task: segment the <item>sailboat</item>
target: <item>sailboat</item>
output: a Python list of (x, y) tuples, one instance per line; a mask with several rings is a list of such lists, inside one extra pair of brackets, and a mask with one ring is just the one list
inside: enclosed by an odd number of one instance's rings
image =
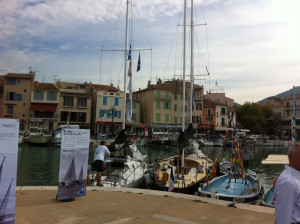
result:
[[(154, 168), (156, 185), (158, 189), (192, 194), (197, 190), (199, 183), (203, 181), (206, 176), (206, 173), (211, 169), (212, 161), (199, 150), (199, 145), (193, 137), (192, 112), (193, 81), (193, 29), (194, 25), (193, 18), (193, 0), (191, 2), (191, 78), (191, 84), (190, 88), (191, 92), (190, 114), (190, 123), (185, 131), (185, 80), (186, 36), (186, 0), (184, 2), (184, 27), (183, 65), (183, 75), (182, 98), (183, 102), (182, 111), (182, 128), (179, 134), (178, 141), (178, 153), (167, 158), (163, 159), (156, 163)], [(172, 188), (168, 187), (172, 185)]]
[(224, 175), (214, 178), (211, 182), (207, 181), (206, 186), (199, 187), (198, 191), (201, 196), (209, 197), (224, 200), (236, 202), (244, 202), (248, 203), (258, 199), (262, 196), (263, 188), (259, 182), (258, 177), (251, 172), (247, 173), (244, 173), (243, 165), (243, 161), (241, 156), (239, 143), (238, 140), (238, 134), (236, 126), (235, 115), (233, 115), (232, 122), (233, 132), (232, 136), (234, 145), (232, 152), (230, 169), (228, 173)]
[(76, 181), (76, 177), (75, 162), (75, 157), (73, 157), (68, 169), (63, 179), (62, 184), (66, 186), (71, 184), (75, 182)]
[[(126, 142), (126, 137), (127, 139), (125, 128), (126, 116), (126, 91), (127, 69), (128, 59), (130, 58), (128, 73), (129, 77), (131, 74), (131, 57), (130, 53), (133, 49), (128, 50), (129, 22), (129, 5), (132, 1), (128, 0), (126, 2), (126, 26), (125, 39), (124, 62), (124, 94), (123, 103), (122, 124), (122, 128), (114, 142), (109, 145), (110, 152), (115, 152), (116, 156), (108, 158), (104, 160), (104, 165), (108, 169), (102, 173), (101, 182), (104, 187), (141, 187), (144, 180), (144, 176), (147, 172), (147, 164), (146, 162), (147, 156), (141, 154), (138, 150), (135, 143), (130, 143)], [(126, 154), (125, 147), (129, 146), (133, 156), (132, 157)], [(95, 179), (91, 173), (90, 179)]]

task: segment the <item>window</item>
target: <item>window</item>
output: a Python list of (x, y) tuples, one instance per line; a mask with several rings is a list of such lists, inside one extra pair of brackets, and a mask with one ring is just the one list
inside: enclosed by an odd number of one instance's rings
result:
[(77, 107), (82, 107), (86, 108), (87, 106), (87, 98), (83, 97), (78, 97), (77, 102)]
[(61, 121), (67, 121), (68, 119), (68, 112), (62, 111), (61, 114)]
[(115, 101), (114, 105), (117, 106), (119, 105), (119, 98), (115, 98), (115, 100), (113, 101)]
[(17, 99), (17, 94), (14, 92), (7, 92), (6, 95), (6, 100), (9, 101), (16, 101)]
[(174, 104), (174, 111), (177, 111), (177, 104)]
[(165, 91), (165, 95), (166, 99), (169, 99), (169, 91)]
[(222, 118), (221, 125), (221, 126), (225, 126), (225, 118)]
[(27, 91), (27, 89), (24, 89), (24, 93), (28, 92)]
[(196, 103), (196, 110), (201, 110), (202, 108), (202, 104), (200, 103)]
[(49, 91), (47, 94), (47, 100), (50, 101), (56, 101), (57, 99), (57, 92), (55, 91)]
[(71, 96), (66, 96), (65, 98), (64, 96), (64, 101), (63, 106), (70, 107), (74, 106), (73, 105), (73, 97)]
[(157, 101), (156, 104), (156, 109), (160, 109), (160, 101)]
[(177, 100), (177, 93), (175, 93), (174, 96), (174, 100)]
[(70, 122), (77, 122), (78, 120), (78, 113), (76, 112), (71, 112), (70, 115)]
[(107, 105), (107, 97), (105, 95), (103, 98), (103, 105)]
[(160, 94), (160, 90), (157, 90), (157, 97), (160, 98), (161, 97)]
[(226, 108), (221, 108), (221, 115), (225, 115), (226, 113)]
[(165, 122), (169, 122), (169, 114), (165, 114)]
[(170, 109), (170, 103), (168, 102), (164, 102), (164, 109)]
[(174, 123), (177, 124), (177, 116), (174, 116)]
[(121, 118), (121, 111), (118, 111), (118, 118)]
[(286, 107), (289, 108), (289, 102), (286, 102)]
[(20, 85), (20, 79), (17, 79), (17, 84)]
[(7, 109), (7, 114), (9, 115), (13, 115), (14, 113), (14, 112), (13, 108), (14, 110), (13, 106), (8, 106)]
[(26, 106), (26, 103), (23, 103), (23, 106)]
[(42, 91), (37, 91), (39, 90), (35, 91), (34, 92), (34, 100), (44, 100), (44, 92)]
[(86, 113), (82, 112), (79, 112), (79, 122), (86, 122)]
[(212, 114), (211, 109), (208, 109), (207, 111), (207, 115), (210, 116)]
[(22, 94), (17, 94), (17, 99), (18, 101), (22, 101)]
[(6, 84), (9, 85), (16, 85), (16, 79), (14, 78), (7, 78), (6, 80)]
[(156, 121), (159, 122), (160, 122), (160, 113), (157, 113), (156, 116)]
[(100, 110), (100, 112), (99, 117), (102, 118), (104, 114), (104, 110)]

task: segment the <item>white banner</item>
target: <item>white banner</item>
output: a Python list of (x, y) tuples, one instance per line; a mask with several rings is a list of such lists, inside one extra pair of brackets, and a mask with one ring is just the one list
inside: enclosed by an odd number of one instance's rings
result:
[(19, 126), (19, 120), (11, 119), (0, 119), (0, 173), (0, 223), (15, 223), (15, 212), (16, 190), (17, 165), (18, 161), (18, 148)]
[(90, 135), (90, 130), (80, 129), (62, 129), (62, 138), (60, 160), (57, 200), (61, 200), (72, 199), (81, 196), (85, 196), (86, 192), (87, 175), (88, 163), (89, 147)]

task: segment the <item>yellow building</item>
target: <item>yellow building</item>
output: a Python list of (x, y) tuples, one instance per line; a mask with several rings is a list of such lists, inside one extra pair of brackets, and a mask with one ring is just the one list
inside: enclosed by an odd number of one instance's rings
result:
[(37, 126), (41, 127), (46, 131), (50, 133), (57, 128), (58, 124), (58, 115), (56, 111), (57, 110), (57, 106), (59, 102), (59, 89), (55, 87), (54, 83), (41, 83), (35, 82), (32, 91), (31, 97), (30, 116), (30, 126)]
[(58, 120), (58, 124), (65, 124), (69, 121), (70, 124), (76, 124), (80, 125), (80, 128), (85, 128), (89, 129), (91, 120), (91, 100), (86, 83), (82, 83), (68, 82), (56, 81), (55, 85), (59, 90), (60, 94), (58, 107), (57, 108)]
[(33, 86), (34, 78), (34, 73), (30, 71), (29, 74), (9, 73), (4, 76), (4, 88), (3, 92), (4, 96), (3, 103), (3, 118), (20, 119), (20, 131), (29, 131), (29, 114), (31, 98), (31, 91)]

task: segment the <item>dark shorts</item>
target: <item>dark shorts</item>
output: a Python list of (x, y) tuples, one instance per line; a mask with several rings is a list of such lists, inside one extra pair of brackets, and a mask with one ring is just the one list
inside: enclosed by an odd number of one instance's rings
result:
[(103, 163), (105, 163), (101, 160), (97, 160), (95, 161), (94, 162), (94, 166), (96, 171), (97, 169), (97, 172), (103, 172), (104, 171), (103, 167)]

